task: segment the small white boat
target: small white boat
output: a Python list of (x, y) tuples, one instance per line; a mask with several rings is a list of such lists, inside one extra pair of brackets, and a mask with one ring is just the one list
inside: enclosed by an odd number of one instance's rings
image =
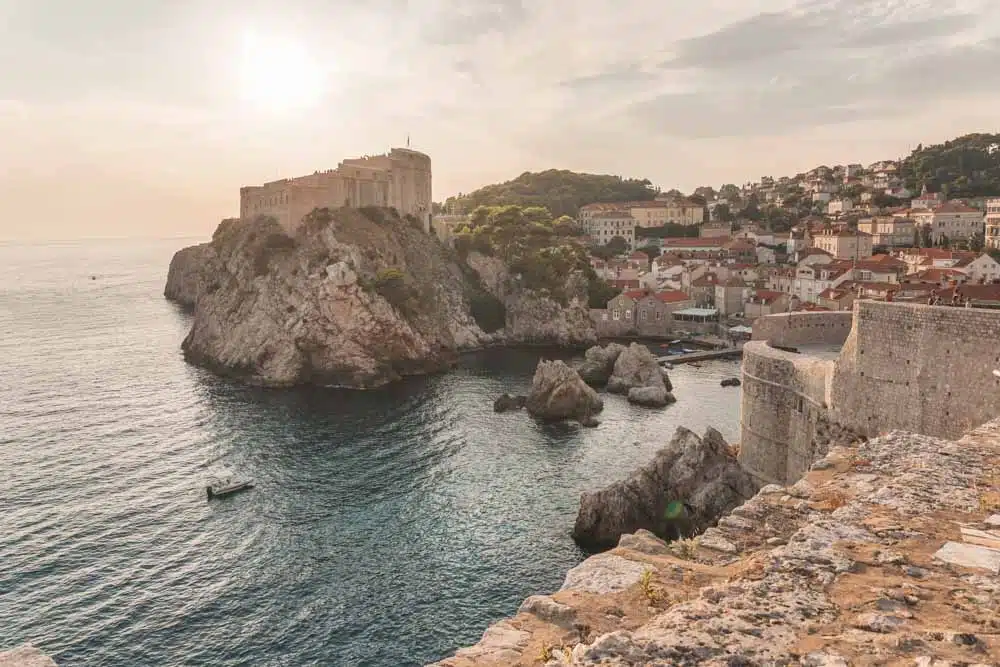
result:
[(228, 480), (221, 482), (213, 478), (212, 483), (206, 486), (207, 499), (209, 500), (247, 490), (254, 488), (254, 484), (252, 480), (244, 480), (234, 481)]

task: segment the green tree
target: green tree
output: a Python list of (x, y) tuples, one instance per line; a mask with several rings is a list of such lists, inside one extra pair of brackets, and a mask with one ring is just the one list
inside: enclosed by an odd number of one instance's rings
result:
[(655, 245), (647, 245), (638, 249), (644, 253), (652, 260), (658, 258), (662, 251), (660, 247)]
[(920, 239), (919, 247), (925, 248), (929, 248), (933, 246), (932, 233), (930, 226), (925, 224), (926, 225), (920, 225), (918, 231), (919, 231)]
[(969, 240), (968, 244), (970, 251), (981, 252), (985, 245), (985, 237), (983, 232), (975, 232)]
[(939, 240), (939, 245), (941, 248), (948, 249), (951, 245), (951, 241), (947, 235), (942, 234)]
[(719, 197), (732, 201), (736, 201), (740, 199), (741, 195), (740, 189), (735, 184), (724, 184), (719, 191)]
[(616, 236), (608, 241), (607, 247), (616, 255), (623, 254), (628, 248), (628, 244), (625, 238), (621, 236)]
[(623, 178), (619, 176), (578, 173), (566, 170), (553, 170), (538, 172), (526, 172), (511, 181), (482, 187), (474, 191), (448, 200), (445, 204), (461, 212), (470, 212), (481, 206), (517, 205), (523, 207), (544, 207), (555, 217), (565, 215), (576, 216), (580, 207), (587, 204), (597, 202), (642, 201), (654, 199), (656, 191), (649, 179)]
[(713, 214), (716, 220), (724, 222), (732, 222), (735, 218), (732, 213), (728, 204), (722, 203), (717, 205), (713, 209)]
[(590, 308), (597, 309), (605, 309), (609, 300), (621, 293), (604, 280), (595, 278), (589, 282), (588, 289), (588, 304)]

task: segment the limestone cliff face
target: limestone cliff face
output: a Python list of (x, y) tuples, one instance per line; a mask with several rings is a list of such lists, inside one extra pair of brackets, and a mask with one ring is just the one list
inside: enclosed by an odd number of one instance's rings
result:
[(214, 251), (211, 244), (206, 243), (182, 249), (175, 254), (171, 262), (164, 294), (169, 299), (178, 303), (188, 309), (194, 309), (198, 295), (207, 291), (204, 281), (206, 274), (202, 269), (209, 260), (214, 257)]
[(596, 331), (589, 313), (586, 279), (581, 275), (574, 276), (561, 287), (565, 301), (544, 292), (520, 287), (501, 260), (475, 252), (470, 252), (466, 262), (479, 276), (484, 288), (499, 299), (505, 306), (507, 316), (502, 339), (509, 344), (548, 344), (564, 346), (587, 346), (595, 344), (597, 340)]
[(364, 388), (381, 385), (406, 375), (430, 372), (449, 366), (457, 351), (491, 342), (470, 315), (466, 280), (459, 266), (436, 240), (385, 209), (353, 210), (343, 209), (313, 216), (294, 236), (288, 236), (273, 219), (223, 221), (210, 243), (181, 250), (172, 260), (165, 296), (194, 308), (194, 325), (182, 345), (187, 360), (251, 383), (272, 386), (319, 384)]

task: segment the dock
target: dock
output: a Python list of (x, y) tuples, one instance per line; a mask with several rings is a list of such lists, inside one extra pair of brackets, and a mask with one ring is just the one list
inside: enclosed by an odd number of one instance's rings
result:
[(663, 356), (657, 358), (659, 363), (668, 362), (675, 365), (679, 364), (725, 358), (734, 358), (742, 356), (742, 347), (731, 347), (722, 349), (710, 350)]

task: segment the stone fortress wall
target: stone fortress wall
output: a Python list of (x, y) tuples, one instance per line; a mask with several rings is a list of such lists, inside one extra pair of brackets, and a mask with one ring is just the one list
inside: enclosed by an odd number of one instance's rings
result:
[(375, 206), (395, 207), (401, 215), (412, 215), (420, 220), (426, 232), (430, 230), (432, 203), (432, 173), (430, 157), (422, 153), (402, 148), (393, 148), (388, 154), (343, 160), (336, 168), (296, 178), (278, 180), (259, 186), (248, 186), (240, 188), (240, 217), (245, 218), (266, 215), (274, 216), (287, 231), (294, 231), (304, 216), (316, 208), (328, 208)]
[[(814, 461), (826, 454), (831, 444), (846, 444), (857, 436), (871, 437), (896, 429), (950, 439), (1000, 414), (1000, 381), (991, 371), (1000, 367), (1000, 311), (866, 301), (858, 301), (853, 312), (794, 313), (762, 317), (755, 322), (753, 340), (745, 344), (742, 372), (740, 463), (763, 482), (788, 483), (800, 478)], [(772, 346), (829, 345), (843, 343), (839, 356), (832, 359), (780, 350)]]

